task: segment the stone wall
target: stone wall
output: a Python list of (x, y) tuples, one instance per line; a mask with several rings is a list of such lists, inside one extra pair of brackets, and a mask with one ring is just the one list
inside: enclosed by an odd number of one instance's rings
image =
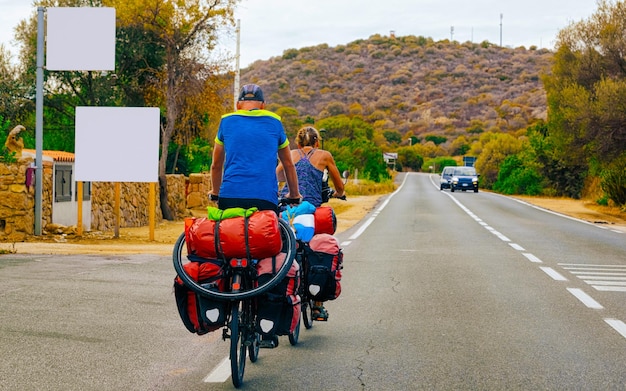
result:
[(190, 174), (187, 182), (186, 191), (186, 204), (188, 209), (201, 208), (208, 206), (208, 193), (211, 188), (210, 177), (209, 173), (203, 173), (201, 174)]
[[(181, 219), (190, 215), (189, 209), (206, 206), (206, 202), (208, 190), (203, 190), (203, 186), (209, 186), (208, 175), (192, 174), (190, 180), (183, 175), (167, 175), (168, 203), (175, 219)], [(130, 227), (145, 226), (149, 224), (149, 183), (121, 183), (120, 196), (120, 227)], [(93, 182), (92, 187), (92, 230), (109, 231), (114, 229), (115, 221), (114, 213), (115, 209), (114, 201), (115, 197), (114, 183), (108, 182)], [(157, 185), (156, 190), (156, 210), (155, 217), (157, 222), (163, 219), (160, 204), (159, 189)], [(205, 200), (203, 204), (200, 196), (203, 192)]]
[[(145, 226), (149, 224), (149, 183), (121, 183), (120, 196), (120, 227), (132, 227)], [(100, 231), (110, 231), (114, 229), (115, 223), (115, 184), (111, 182), (93, 182), (92, 187), (92, 229)], [(183, 175), (167, 175), (168, 203), (175, 219), (181, 219), (190, 215), (189, 209), (193, 207), (186, 205), (186, 190), (188, 179)], [(156, 185), (156, 207), (155, 220), (159, 223), (163, 218), (160, 205), (159, 188)]]
[[(23, 158), (12, 164), (6, 164), (0, 163), (0, 241), (23, 241), (26, 237), (34, 234), (34, 217), (35, 195), (34, 178), (31, 186), (27, 188), (26, 183), (27, 168), (33, 163), (33, 158)], [(52, 178), (53, 166), (51, 162), (44, 162), (43, 170), (42, 207), (42, 226), (44, 227), (52, 221)]]
[[(28, 236), (34, 235), (34, 213), (35, 193), (34, 186), (26, 187), (26, 171), (33, 161), (33, 158), (24, 158), (13, 164), (7, 165), (0, 163), (0, 241), (22, 241)], [(190, 209), (207, 207), (208, 201), (208, 194), (210, 187), (210, 175), (206, 174), (191, 174), (188, 179), (183, 175), (167, 175), (168, 203), (176, 219), (181, 219), (191, 214)], [(120, 183), (120, 227), (133, 227), (149, 225), (149, 183)], [(91, 191), (92, 219), (91, 230), (107, 232), (113, 231), (115, 227), (115, 184), (111, 182), (93, 182)], [(52, 224), (53, 163), (45, 161), (43, 173), (42, 204), (42, 227), (45, 235), (47, 226), (56, 232), (60, 228)], [(157, 184), (155, 196), (155, 219), (158, 223), (163, 219), (160, 206), (159, 188)]]

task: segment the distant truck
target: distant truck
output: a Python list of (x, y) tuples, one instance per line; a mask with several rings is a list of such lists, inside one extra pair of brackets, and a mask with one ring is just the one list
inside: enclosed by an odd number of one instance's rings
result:
[(473, 167), (476, 159), (476, 157), (470, 156), (464, 156), (463, 159), (463, 165)]

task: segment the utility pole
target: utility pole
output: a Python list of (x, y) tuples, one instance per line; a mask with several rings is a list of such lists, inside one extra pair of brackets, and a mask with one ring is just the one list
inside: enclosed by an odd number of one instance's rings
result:
[(454, 26), (451, 26), (450, 30), (451, 42), (453, 41), (454, 30)]
[(236, 60), (234, 86), (234, 110), (237, 111), (237, 102), (239, 97), (240, 81), (240, 19), (237, 19), (236, 34), (236, 57), (235, 55)]
[(503, 15), (501, 12), (500, 17), (500, 47), (502, 47), (502, 25)]

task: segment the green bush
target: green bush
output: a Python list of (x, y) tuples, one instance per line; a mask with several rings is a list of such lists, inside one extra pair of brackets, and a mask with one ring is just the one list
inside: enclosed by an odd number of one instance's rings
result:
[(542, 188), (541, 184), (542, 180), (541, 176), (532, 168), (524, 166), (523, 161), (516, 155), (509, 155), (501, 165), (499, 171), (497, 179), (493, 186), (493, 190), (505, 194), (513, 194), (536, 195), (541, 194)]
[[(422, 172), (428, 172), (433, 171), (436, 173), (440, 173), (444, 167), (449, 166), (456, 166), (458, 165), (455, 159), (451, 157), (437, 157), (435, 158), (429, 159), (425, 161), (422, 166)], [(433, 167), (432, 169), (429, 167)]]
[(11, 164), (17, 162), (16, 153), (8, 150), (5, 146), (0, 149), (0, 162), (2, 162), (5, 164)]
[(609, 198), (605, 195), (602, 196), (602, 197), (596, 200), (596, 203), (599, 205), (604, 206), (608, 206), (608, 204)]
[(626, 205), (626, 154), (624, 154), (612, 162), (601, 174), (601, 186), (607, 197), (616, 203), (616, 204), (621, 206)]

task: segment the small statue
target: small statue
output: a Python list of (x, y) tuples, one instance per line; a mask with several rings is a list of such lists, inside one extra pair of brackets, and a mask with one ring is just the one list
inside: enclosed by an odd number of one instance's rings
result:
[(26, 129), (23, 125), (18, 125), (12, 129), (9, 134), (5, 142), (5, 146), (9, 152), (15, 152), (18, 158), (21, 157), (22, 151), (24, 147), (24, 142), (22, 138), (19, 134)]

